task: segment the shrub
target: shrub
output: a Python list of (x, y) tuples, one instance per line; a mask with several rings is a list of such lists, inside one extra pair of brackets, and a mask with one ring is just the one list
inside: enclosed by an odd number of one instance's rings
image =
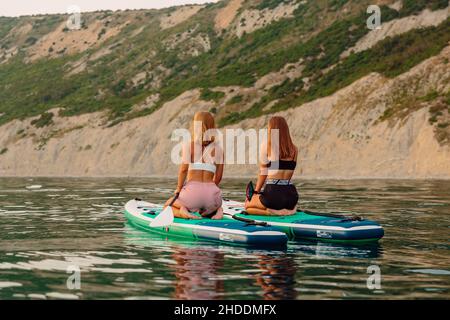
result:
[(122, 79), (114, 85), (112, 89), (115, 94), (118, 95), (119, 95), (125, 90), (126, 86), (126, 80)]
[(103, 27), (98, 35), (98, 40), (100, 40), (102, 36), (106, 33), (106, 29), (104, 28)]
[(400, 9), (401, 16), (406, 16), (419, 13), (423, 10), (427, 8), (431, 10), (435, 10), (442, 9), (446, 8), (448, 5), (448, 0), (403, 0), (403, 5), (401, 11)]
[(237, 104), (242, 102), (244, 97), (242, 96), (244, 95), (237, 95), (231, 98), (231, 99), (227, 101), (227, 105)]
[(432, 101), (439, 97), (439, 93), (438, 92), (434, 90), (434, 91), (429, 92), (428, 94), (420, 98), (421, 101), (428, 102)]
[(259, 10), (270, 9), (274, 9), (281, 4), (289, 2), (290, 1), (282, 0), (262, 0), (260, 4), (255, 7)]
[(203, 89), (200, 96), (201, 100), (208, 101), (213, 101), (218, 102), (226, 95), (222, 92), (218, 91), (212, 91), (209, 89)]
[(235, 123), (240, 121), (244, 119), (239, 112), (232, 112), (232, 113), (221, 119), (220, 119), (218, 123), (219, 127), (223, 127), (229, 124)]
[(54, 115), (53, 113), (45, 112), (39, 118), (32, 121), (31, 120), (31, 124), (35, 126), (37, 128), (42, 128), (53, 124), (54, 123), (53, 120)]
[(35, 44), (38, 40), (37, 38), (33, 37), (29, 37), (25, 40), (25, 44), (28, 46), (31, 46)]

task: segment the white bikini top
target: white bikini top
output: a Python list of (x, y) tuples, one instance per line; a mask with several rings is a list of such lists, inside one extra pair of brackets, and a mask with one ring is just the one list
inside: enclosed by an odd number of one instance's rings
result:
[(189, 170), (197, 170), (206, 171), (210, 172), (214, 174), (216, 173), (216, 165), (209, 163), (205, 163), (198, 162), (194, 163), (191, 163), (189, 166)]

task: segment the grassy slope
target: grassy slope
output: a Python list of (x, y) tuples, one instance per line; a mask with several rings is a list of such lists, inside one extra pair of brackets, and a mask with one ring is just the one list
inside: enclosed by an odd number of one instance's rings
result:
[[(113, 52), (96, 61), (88, 62), (87, 71), (68, 77), (68, 63), (81, 59), (86, 53), (50, 59), (43, 59), (31, 64), (24, 63), (25, 52), (20, 53), (7, 63), (0, 65), (0, 115), (0, 124), (16, 118), (22, 118), (42, 114), (53, 107), (62, 107), (64, 115), (73, 115), (105, 109), (110, 110), (110, 118), (119, 121), (150, 113), (186, 90), (194, 88), (210, 88), (226, 85), (251, 86), (260, 77), (270, 72), (278, 70), (289, 62), (295, 62), (302, 58), (306, 60), (304, 75), (310, 77), (312, 86), (307, 92), (302, 90), (303, 84), (301, 80), (288, 81), (272, 89), (262, 101), (244, 112), (231, 114), (220, 120), (223, 125), (262, 114), (264, 106), (275, 99), (280, 100), (269, 112), (285, 109), (316, 98), (330, 94), (372, 71), (381, 72), (388, 76), (393, 76), (405, 71), (437, 52), (444, 46), (450, 33), (448, 21), (437, 28), (411, 32), (394, 39), (388, 39), (370, 50), (351, 56), (326, 75), (322, 75), (321, 71), (337, 63), (342, 52), (353, 45), (370, 30), (365, 29), (365, 8), (370, 1), (350, 0), (316, 0), (300, 6), (293, 19), (283, 19), (257, 31), (239, 38), (227, 33), (218, 36), (214, 29), (214, 16), (223, 3), (211, 4), (187, 21), (173, 28), (163, 30), (159, 28), (158, 14), (168, 14), (172, 9), (167, 9), (162, 13), (154, 10), (134, 12), (134, 21), (117, 36), (105, 42), (101, 48), (115, 44)], [(21, 18), (0, 18), (0, 47), (10, 47), (14, 42), (7, 34), (16, 25), (31, 21), (34, 27), (29, 37), (38, 37), (50, 31), (63, 20), (63, 16), (46, 16)], [(181, 43), (172, 50), (163, 44), (168, 38), (182, 34), (187, 30), (191, 30), (191, 36), (207, 34), (211, 42), (211, 50), (196, 57), (181, 56), (189, 47), (189, 43)], [(447, 2), (440, 0), (406, 1), (400, 13), (383, 6), (383, 20), (387, 21), (397, 17), (419, 12), (426, 7), (437, 9), (447, 6)], [(160, 94), (161, 100), (153, 108), (134, 113), (130, 112), (133, 105), (142, 101), (152, 93)], [(168, 76), (155, 75), (149, 76), (138, 86), (132, 85), (131, 79), (141, 71), (154, 72), (156, 66), (162, 66), (171, 72)], [(283, 0), (253, 1), (253, 7), (272, 8)], [(152, 88), (151, 83), (158, 76), (162, 77), (161, 88)], [(131, 33), (142, 25), (146, 27), (138, 36), (130, 37)], [(91, 14), (93, 19), (112, 14), (107, 12)], [(344, 14), (341, 9), (345, 4), (353, 9)], [(28, 46), (26, 39), (22, 39), (22, 52)], [(206, 98), (211, 98), (211, 93), (203, 90)], [(98, 50), (93, 48), (87, 54)]]

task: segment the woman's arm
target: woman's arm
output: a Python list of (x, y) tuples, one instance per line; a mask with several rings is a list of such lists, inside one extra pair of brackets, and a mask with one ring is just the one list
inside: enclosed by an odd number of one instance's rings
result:
[(255, 192), (260, 192), (262, 189), (267, 178), (268, 174), (268, 169), (267, 165), (269, 162), (267, 152), (267, 145), (266, 143), (262, 143), (260, 147), (259, 159), (260, 161), (259, 172), (257, 182), (255, 188)]
[(218, 186), (220, 183), (222, 179), (223, 175), (224, 165), (222, 164), (216, 164), (216, 172), (214, 176), (214, 183)]
[(189, 165), (184, 163), (180, 165), (178, 175), (178, 180), (177, 187), (175, 193), (179, 193), (183, 187), (186, 179), (189, 167)]
[[(267, 178), (267, 174), (261, 174), (261, 171), (259, 175), (258, 174), (258, 179), (256, 185), (255, 190), (257, 193), (261, 192), (262, 187), (263, 187), (265, 182)], [(263, 168), (266, 169), (268, 168)]]
[(224, 154), (223, 149), (219, 143), (214, 143), (212, 152), (213, 158), (213, 162), (215, 163), (216, 167), (216, 172), (213, 179), (214, 182), (218, 187), (223, 177), (224, 165)]
[(182, 148), (182, 162), (179, 167), (178, 176), (178, 181), (176, 191), (176, 193), (179, 193), (183, 187), (186, 179), (189, 168), (190, 158), (190, 144), (186, 143), (185, 143)]

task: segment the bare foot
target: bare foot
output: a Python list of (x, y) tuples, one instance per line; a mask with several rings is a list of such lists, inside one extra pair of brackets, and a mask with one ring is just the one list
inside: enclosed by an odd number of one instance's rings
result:
[(190, 213), (186, 207), (181, 207), (179, 211), (179, 218), (190, 219), (196, 220), (201, 218), (197, 216)]
[(296, 212), (296, 210), (280, 209), (282, 210), (267, 209), (269, 213), (270, 213), (277, 216), (287, 216), (294, 215)]
[(220, 208), (216, 211), (218, 212), (210, 219), (219, 220), (223, 219), (223, 210), (224, 209)]

